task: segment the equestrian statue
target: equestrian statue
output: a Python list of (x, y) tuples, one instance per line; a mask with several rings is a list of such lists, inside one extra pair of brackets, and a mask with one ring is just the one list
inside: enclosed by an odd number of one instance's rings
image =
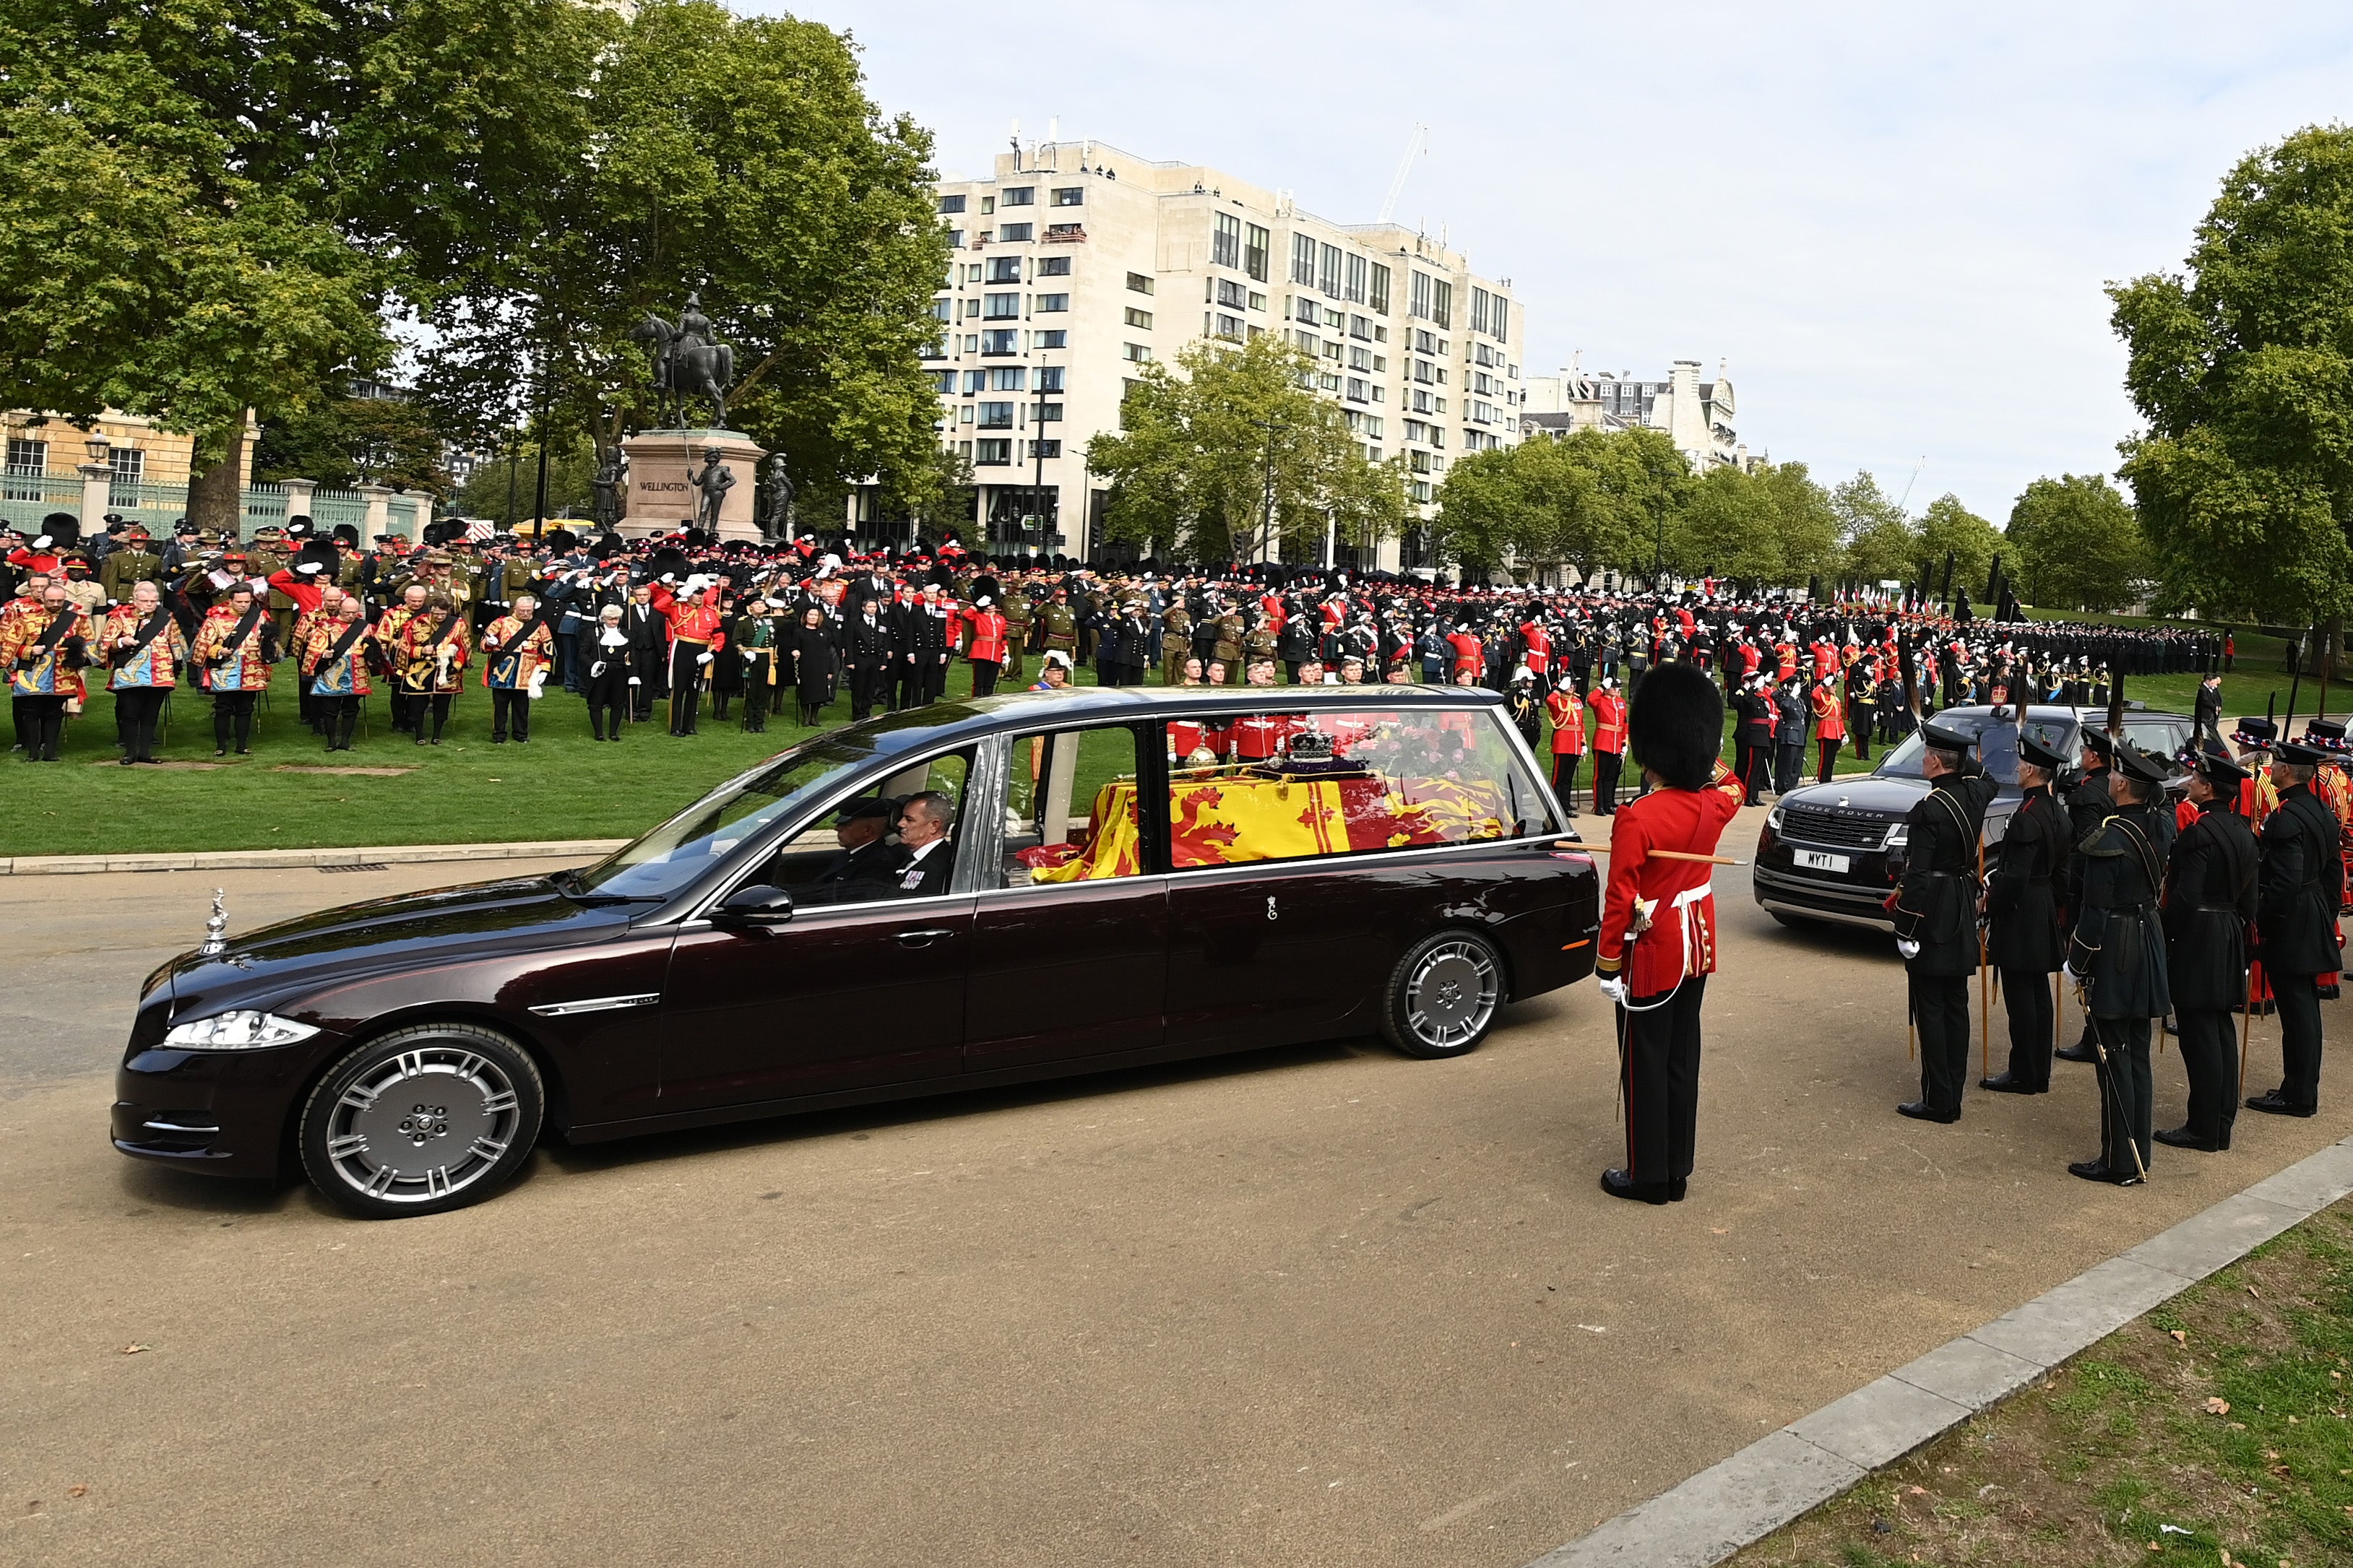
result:
[(691, 291), (676, 325), (651, 312), (629, 334), (630, 340), (651, 344), (658, 417), (675, 422), (670, 427), (683, 427), (688, 400), (708, 397), (712, 409), (712, 428), (725, 428), (727, 418), (726, 395), (734, 377), (732, 346), (713, 342), (713, 327), (700, 307), (699, 291)]

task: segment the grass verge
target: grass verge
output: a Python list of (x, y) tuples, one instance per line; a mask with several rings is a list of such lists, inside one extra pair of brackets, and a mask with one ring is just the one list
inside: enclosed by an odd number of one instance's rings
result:
[(2087, 1567), (2165, 1561), (2289, 1568), (2353, 1563), (2353, 1430), (2347, 1384), (2353, 1379), (2353, 1207), (2337, 1205), (2077, 1356), (2049, 1377), (1729, 1560), (1736, 1568), (1889, 1568), (1914, 1563)]

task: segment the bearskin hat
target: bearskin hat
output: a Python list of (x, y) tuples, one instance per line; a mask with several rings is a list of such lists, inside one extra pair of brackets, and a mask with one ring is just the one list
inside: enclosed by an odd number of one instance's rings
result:
[(299, 568), (301, 564), (316, 563), (332, 573), (340, 566), (340, 556), (332, 540), (318, 537), (304, 538), (292, 564)]
[(1634, 696), (1628, 716), (1628, 739), (1638, 763), (1672, 787), (1694, 790), (1706, 787), (1722, 748), (1725, 704), (1719, 688), (1694, 666), (1678, 663), (1662, 665), (1646, 673)]
[(46, 514), (42, 521), (40, 531), (50, 539), (53, 547), (61, 552), (72, 548), (79, 542), (82, 534), (79, 516), (69, 512), (58, 511)]
[(577, 548), (579, 537), (572, 531), (561, 527), (548, 530), (543, 542), (546, 548), (557, 554), (568, 554)]
[(993, 574), (985, 572), (975, 576), (972, 584), (972, 592), (976, 598), (985, 596), (994, 601), (1002, 598), (1002, 590), (997, 579)]

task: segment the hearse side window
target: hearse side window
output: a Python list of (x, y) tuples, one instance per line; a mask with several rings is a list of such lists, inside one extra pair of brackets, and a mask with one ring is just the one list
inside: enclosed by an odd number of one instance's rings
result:
[(1137, 795), (1138, 745), (1136, 731), (1124, 726), (1103, 726), (1015, 737), (1008, 749), (1005, 833), (1002, 859), (995, 881), (982, 886), (1010, 887), (1133, 877), (1144, 870)]
[(797, 906), (860, 904), (908, 896), (902, 883), (913, 852), (902, 841), (901, 815), (920, 794), (944, 797), (952, 825), (946, 840), (924, 857), (944, 857), (950, 865), (960, 843), (973, 753), (968, 749), (913, 763), (879, 782), (868, 781), (837, 798), (784, 843), (753, 880), (790, 890)]
[(1493, 715), (1483, 710), (1411, 709), (1403, 710), (1271, 711), (1173, 719), (1169, 723), (1171, 852), (1174, 869), (1356, 854), (1432, 845), (1472, 843), (1557, 832), (1551, 805), (1538, 785), (1524, 774)]

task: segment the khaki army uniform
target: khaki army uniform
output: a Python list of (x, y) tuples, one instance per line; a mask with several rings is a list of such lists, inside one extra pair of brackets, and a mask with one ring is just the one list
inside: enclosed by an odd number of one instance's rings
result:
[(1001, 674), (1004, 679), (1018, 679), (1023, 676), (1023, 660), (1033, 625), (1032, 606), (1025, 587), (1017, 584), (1007, 590), (997, 608), (1006, 622), (1006, 658)]
[(1184, 664), (1191, 656), (1192, 621), (1190, 613), (1180, 601), (1170, 605), (1163, 614), (1162, 673), (1164, 685), (1176, 686), (1181, 684)]
[(1240, 678), (1244, 682), (1247, 679), (1246, 671), (1248, 664), (1261, 662), (1275, 662), (1279, 648), (1279, 638), (1267, 622), (1261, 620), (1245, 637), (1245, 668)]
[(1241, 659), (1245, 635), (1241, 618), (1238, 612), (1229, 610), (1211, 621), (1215, 631), (1212, 658), (1225, 663), (1228, 684), (1241, 684), (1244, 679), (1244, 668)]
[(1060, 650), (1076, 661), (1079, 623), (1076, 613), (1068, 603), (1059, 605), (1050, 602), (1037, 612), (1037, 623), (1043, 631), (1042, 647), (1047, 651)]
[(128, 602), (136, 584), (142, 581), (162, 582), (162, 558), (142, 542), (118, 547), (107, 556), (99, 567), (98, 580), (106, 598), (116, 603)]

